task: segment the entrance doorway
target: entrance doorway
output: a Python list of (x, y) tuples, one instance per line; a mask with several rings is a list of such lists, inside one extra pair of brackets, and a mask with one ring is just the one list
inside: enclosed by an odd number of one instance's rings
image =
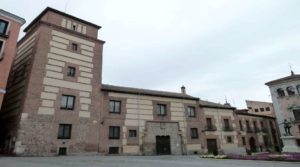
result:
[(166, 155), (171, 154), (170, 143), (170, 136), (156, 136), (156, 153), (159, 155)]
[(252, 136), (249, 140), (250, 148), (251, 153), (252, 152), (256, 152), (257, 151), (256, 148), (255, 140)]
[(218, 154), (217, 141), (216, 139), (207, 139), (207, 144), (208, 154), (212, 154), (217, 155)]

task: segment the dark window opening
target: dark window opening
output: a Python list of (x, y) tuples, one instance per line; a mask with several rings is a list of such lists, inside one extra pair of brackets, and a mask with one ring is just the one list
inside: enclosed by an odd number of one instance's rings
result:
[(4, 42), (0, 40), (0, 62), (3, 58), (3, 55), (2, 50), (4, 47), (3, 46)]
[(232, 143), (233, 141), (232, 142), (232, 137), (231, 136), (227, 136), (227, 143)]
[(194, 139), (198, 139), (198, 129), (196, 128), (191, 128), (191, 138)]
[(109, 147), (109, 154), (119, 154), (119, 147)]
[(65, 147), (59, 147), (59, 150), (58, 155), (62, 156), (67, 155), (67, 148)]
[(111, 100), (110, 99), (109, 106), (109, 112), (112, 113), (120, 113), (121, 111), (121, 101)]
[(270, 107), (266, 107), (266, 111), (270, 111)]
[(285, 93), (283, 89), (279, 88), (278, 90), (277, 88), (277, 93), (279, 97), (284, 97), (285, 95)]
[(61, 101), (61, 105), (60, 108), (66, 110), (72, 110), (74, 109), (75, 101), (75, 96), (69, 95), (62, 95)]
[(118, 126), (110, 126), (109, 129), (109, 139), (120, 139), (120, 127)]
[(188, 106), (187, 111), (189, 117), (196, 117), (196, 112), (195, 107), (191, 106)]
[(129, 130), (129, 137), (137, 137), (137, 131), (135, 130)]
[(72, 126), (71, 124), (59, 124), (58, 139), (69, 139), (71, 138), (71, 134)]
[(264, 112), (264, 108), (260, 108), (260, 111), (263, 112)]
[(157, 104), (157, 115), (164, 116), (166, 115), (167, 106), (164, 104)]
[(73, 67), (69, 66), (67, 69), (67, 76), (71, 77), (75, 77), (75, 71), (76, 71), (75, 67)]
[(258, 110), (256, 107), (255, 112), (259, 112), (259, 108)]
[(78, 45), (74, 43), (72, 43), (72, 49), (73, 51), (77, 51), (78, 49)]
[(300, 109), (295, 109), (297, 110), (293, 110), (294, 117), (296, 121), (300, 121)]
[(246, 141), (245, 137), (242, 137), (242, 144), (245, 145), (246, 145)]
[(8, 22), (0, 19), (0, 35), (6, 35), (7, 30), (8, 26)]
[(232, 131), (233, 129), (230, 125), (229, 119), (224, 119), (224, 131)]
[(243, 131), (244, 129), (242, 123), (242, 121), (240, 119), (239, 122), (240, 130)]
[(76, 25), (73, 25), (72, 27), (75, 32), (76, 29)]
[(287, 86), (287, 90), (286, 88), (288, 95), (295, 95), (295, 92), (294, 87), (290, 86), (288, 88)]

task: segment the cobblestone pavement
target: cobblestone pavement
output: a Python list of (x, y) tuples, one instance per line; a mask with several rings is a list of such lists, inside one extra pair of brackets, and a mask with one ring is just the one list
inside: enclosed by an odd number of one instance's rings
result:
[(64, 157), (0, 157), (0, 167), (200, 167), (198, 166), (205, 167), (300, 167), (300, 163), (292, 162), (283, 162), (261, 161), (254, 161), (232, 160), (226, 160), (202, 159), (197, 156), (68, 156)]

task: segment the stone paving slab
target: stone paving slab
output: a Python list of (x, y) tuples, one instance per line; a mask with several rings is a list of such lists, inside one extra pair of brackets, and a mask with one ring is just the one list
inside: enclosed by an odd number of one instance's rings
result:
[(197, 156), (67, 156), (63, 157), (0, 157), (0, 167), (300, 167), (300, 163), (296, 162), (284, 162), (262, 161), (235, 160), (204, 159), (202, 159)]

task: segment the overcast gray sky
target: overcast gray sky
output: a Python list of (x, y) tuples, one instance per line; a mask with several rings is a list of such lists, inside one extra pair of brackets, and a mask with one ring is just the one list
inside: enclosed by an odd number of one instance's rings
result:
[(1, 8), (25, 18), (28, 24), (45, 8), (49, 6), (102, 26), (98, 37), (106, 42), (104, 47), (103, 78), (103, 83), (123, 86), (179, 92), (181, 86), (185, 85), (189, 94), (209, 101), (224, 103), (225, 95), (231, 104), (241, 108), (245, 107), (245, 99), (264, 101), (272, 101), (268, 88), (264, 83), (271, 80), (290, 75), (289, 62), (296, 73), (300, 73), (300, 0), (294, 0), (83, 0), (1, 0)]

